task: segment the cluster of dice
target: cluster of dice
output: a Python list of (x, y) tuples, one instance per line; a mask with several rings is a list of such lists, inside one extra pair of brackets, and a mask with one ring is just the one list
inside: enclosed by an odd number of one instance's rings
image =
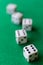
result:
[[(27, 43), (27, 32), (25, 31), (31, 31), (32, 29), (32, 19), (26, 18), (23, 19), (23, 14), (19, 12), (16, 11), (17, 5), (13, 4), (8, 4), (10, 5), (7, 5), (6, 9), (7, 13), (11, 15), (11, 19), (13, 23), (18, 25), (21, 24), (22, 24), (22, 29), (18, 30), (15, 31), (15, 35), (17, 44), (23, 44)], [(29, 45), (24, 47), (23, 50), (23, 55), (28, 62), (31, 61), (35, 61), (33, 60), (38, 59), (38, 51), (36, 47), (32, 44)]]

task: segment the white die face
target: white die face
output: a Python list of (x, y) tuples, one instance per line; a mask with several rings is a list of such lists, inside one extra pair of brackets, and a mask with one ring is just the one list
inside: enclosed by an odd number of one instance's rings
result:
[(32, 27), (32, 19), (23, 19), (22, 26), (22, 28), (28, 31), (28, 30), (31, 31)]
[(29, 61), (32, 60), (30, 61), (36, 60), (34, 59), (38, 57), (38, 51), (34, 45), (32, 43), (31, 45), (25, 46), (23, 49), (23, 54), (25, 58)]
[(16, 37), (23, 37), (27, 36), (27, 35), (26, 31), (22, 29), (23, 30), (17, 30), (16, 33)]
[(17, 7), (18, 6), (14, 4), (10, 4), (6, 7), (7, 13), (12, 14), (14, 13)]
[(16, 33), (16, 37), (17, 41), (19, 44), (26, 43), (27, 41), (27, 34), (25, 30), (18, 30), (14, 33)]
[(16, 40), (18, 44), (22, 44), (27, 42), (27, 37), (19, 37), (21, 38), (16, 38)]
[(26, 25), (25, 25), (21, 27), (27, 31), (31, 31), (32, 30), (32, 26)]
[(32, 19), (23, 19), (23, 23), (21, 24), (26, 25), (32, 25)]

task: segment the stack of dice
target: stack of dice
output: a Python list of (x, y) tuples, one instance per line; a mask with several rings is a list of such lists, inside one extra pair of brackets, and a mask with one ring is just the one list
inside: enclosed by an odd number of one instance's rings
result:
[[(31, 31), (32, 29), (32, 19), (30, 18), (23, 18), (23, 14), (21, 12), (17, 12), (17, 5), (15, 4), (8, 4), (6, 8), (6, 12), (10, 15), (11, 15), (11, 19), (12, 23), (16, 24), (14, 25), (18, 25), (22, 24), (22, 29), (18, 30), (15, 31), (15, 36), (17, 44), (23, 44), (27, 43), (27, 38), (28, 40), (27, 35), (27, 31)], [(23, 50), (23, 55), (28, 62), (31, 61), (35, 61), (33, 60), (38, 59), (38, 49), (32, 44), (29, 45), (24, 47)]]

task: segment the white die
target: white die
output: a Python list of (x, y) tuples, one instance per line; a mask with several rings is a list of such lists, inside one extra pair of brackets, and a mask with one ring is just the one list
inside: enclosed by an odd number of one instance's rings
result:
[(17, 44), (23, 44), (27, 42), (27, 35), (26, 31), (22, 29), (23, 30), (16, 30), (15, 32)]
[(25, 18), (27, 19), (23, 19), (22, 22), (22, 28), (26, 30), (27, 31), (31, 31), (32, 29), (32, 19), (31, 19)]
[(6, 12), (9, 14), (12, 14), (16, 11), (17, 5), (13, 4), (8, 4), (6, 8)]
[(31, 61), (35, 61), (33, 60), (38, 59), (38, 51), (36, 47), (32, 44), (29, 45), (24, 47), (23, 50), (23, 55), (28, 62)]
[(19, 12), (15, 12), (17, 13), (12, 14), (11, 19), (14, 24), (20, 24), (22, 21), (23, 14)]

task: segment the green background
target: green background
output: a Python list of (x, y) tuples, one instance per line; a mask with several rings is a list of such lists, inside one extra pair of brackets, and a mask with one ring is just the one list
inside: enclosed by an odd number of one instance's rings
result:
[[(0, 65), (43, 65), (43, 0), (0, 0)], [(15, 38), (15, 30), (20, 29), (23, 27), (20, 25), (16, 25), (11, 22), (11, 16), (7, 14), (6, 13), (6, 6), (10, 3), (12, 3), (17, 4), (18, 8), (17, 6), (17, 11), (22, 12), (24, 16), (22, 17), (32, 18), (33, 20), (33, 28), (31, 32), (27, 32), (28, 34), (28, 40), (29, 40), (27, 44), (21, 45), (17, 45)], [(37, 61), (33, 61), (35, 62), (28, 63), (23, 56), (23, 47), (27, 45), (29, 45), (30, 44), (34, 44), (37, 48), (39, 52), (39, 60)]]

